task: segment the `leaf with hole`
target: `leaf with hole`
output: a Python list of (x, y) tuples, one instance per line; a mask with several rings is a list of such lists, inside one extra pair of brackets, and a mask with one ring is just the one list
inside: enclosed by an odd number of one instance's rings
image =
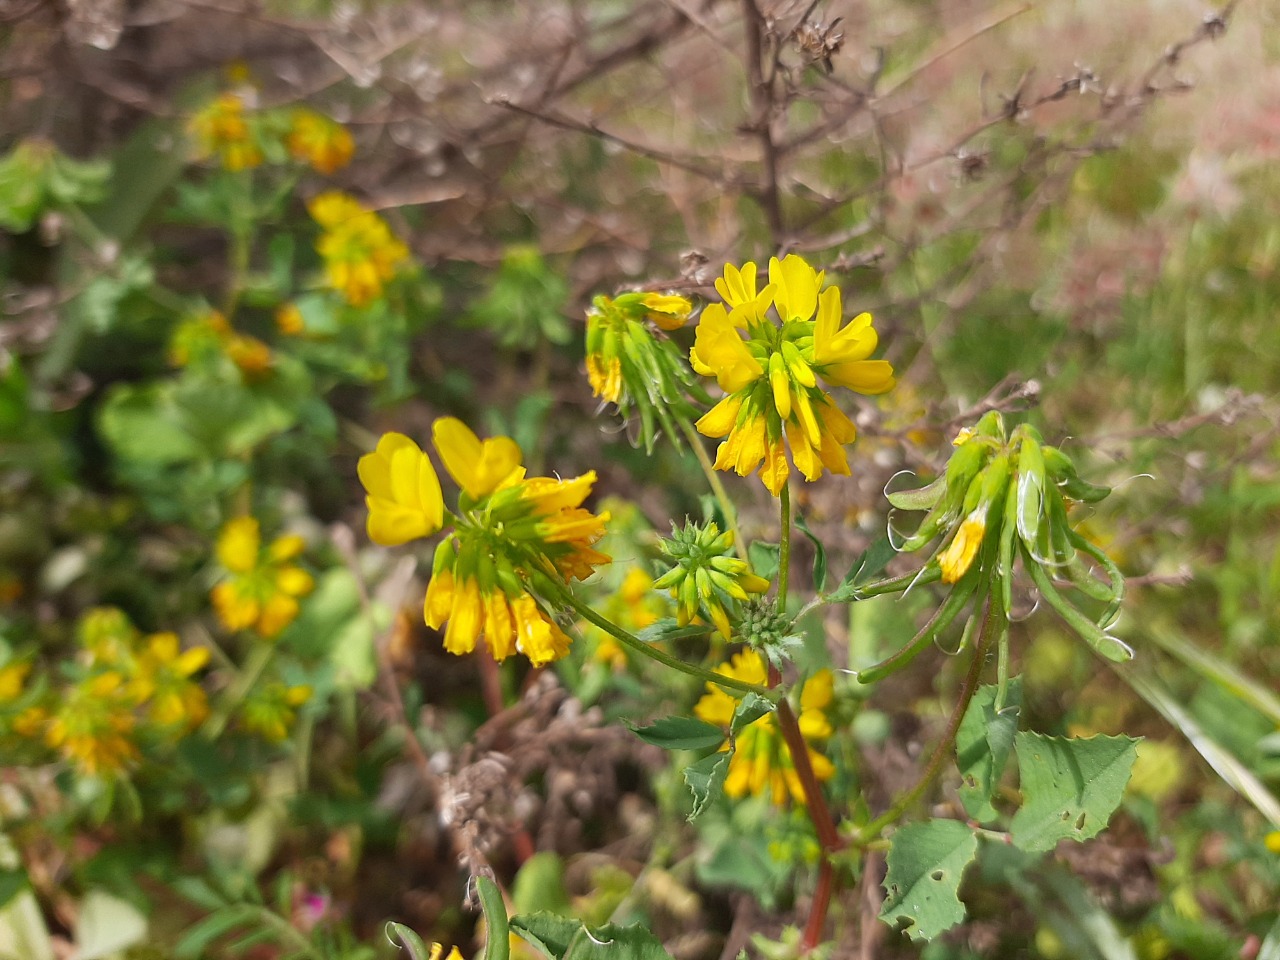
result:
[(1100, 833), (1121, 801), (1135, 759), (1138, 740), (1122, 736), (1096, 736), (1088, 738), (1056, 738), (1025, 731), (1017, 734), (1015, 742), (1023, 801), (1011, 824), (1012, 841), (1024, 851), (1038, 852), (1051, 850), (1061, 839), (1086, 840)]
[(965, 870), (977, 854), (977, 840), (973, 830), (963, 823), (953, 820), (929, 820), (924, 822), (908, 824), (893, 835), (887, 859), (888, 870), (884, 882), (886, 897), (879, 918), (892, 926), (907, 920), (905, 931), (913, 941), (930, 940), (965, 919), (965, 907), (957, 894)]
[(963, 718), (956, 737), (956, 754), (962, 780), (958, 793), (966, 812), (981, 823), (996, 819), (997, 812), (990, 802), (1013, 746), (1020, 713), (1021, 691), (1019, 678), (1014, 678), (1008, 686), (1005, 708), (997, 714), (994, 707), (997, 690), (996, 685), (985, 685), (979, 688)]

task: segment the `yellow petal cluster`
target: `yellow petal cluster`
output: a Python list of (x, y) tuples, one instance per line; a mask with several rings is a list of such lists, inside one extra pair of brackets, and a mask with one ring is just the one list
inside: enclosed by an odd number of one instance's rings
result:
[(316, 250), (324, 260), (326, 283), (354, 306), (364, 306), (382, 296), (385, 286), (409, 258), (407, 246), (393, 235), (383, 219), (351, 197), (336, 191), (329, 191), (315, 198), (307, 205), (312, 217), (324, 230), (316, 242)]
[(432, 442), (439, 459), (460, 490), (456, 513), (446, 513), (438, 477), (428, 457), (414, 442), (400, 434), (384, 435), (374, 452), (362, 457), (357, 470), (367, 492), (369, 538), (382, 545), (397, 545), (432, 534), (448, 522), (452, 530), (437, 547), (424, 603), (424, 620), (432, 629), (443, 630), (444, 649), (457, 655), (472, 651), (482, 636), (498, 661), (519, 650), (537, 666), (566, 655), (571, 641), (548, 614), (529, 586), (531, 578), (553, 576), (562, 581), (585, 578), (610, 559), (592, 547), (604, 534), (608, 515), (595, 515), (582, 506), (595, 481), (594, 472), (570, 479), (526, 477), (519, 448), (509, 437), (480, 438), (456, 418), (440, 418), (432, 427)]
[(253, 168), (261, 164), (264, 158), (262, 150), (254, 139), (243, 98), (238, 93), (228, 92), (217, 97), (195, 114), (188, 123), (188, 129), (196, 141), (196, 154), (198, 159), (216, 157), (224, 169), (235, 172)]
[(246, 731), (257, 735), (270, 742), (277, 743), (286, 739), (296, 719), (297, 708), (308, 701), (312, 695), (311, 687), (304, 685), (287, 685), (278, 681), (272, 681), (256, 687), (241, 706), (238, 718), (239, 726)]
[(798, 255), (770, 259), (769, 284), (759, 289), (757, 264), (727, 265), (715, 286), (724, 302), (704, 308), (689, 357), (695, 372), (715, 378), (726, 396), (699, 420), (696, 428), (707, 437), (723, 438), (714, 467), (744, 476), (757, 471), (773, 496), (779, 495), (791, 471), (787, 450), (796, 469), (810, 482), (826, 471), (846, 475), (851, 471), (843, 447), (856, 438), (855, 426), (833, 402), (818, 380), (865, 394), (883, 394), (895, 384), (892, 368), (886, 361), (869, 359), (879, 343), (869, 314), (861, 314), (843, 326), (840, 288), (823, 288), (824, 276)]
[(239, 369), (245, 380), (259, 380), (269, 372), (273, 363), (272, 351), (266, 343), (255, 337), (235, 330), (220, 311), (208, 310), (185, 320), (176, 327), (170, 340), (168, 353), (170, 362), (175, 366), (184, 367), (197, 363), (207, 363), (223, 355)]
[(346, 166), (354, 154), (354, 143), (350, 133), (345, 127), (333, 120), (310, 109), (300, 108), (292, 112), (289, 131), (285, 139), (286, 146), (293, 157), (307, 163), (317, 172), (328, 175)]
[(216, 556), (228, 575), (212, 589), (211, 596), (215, 611), (223, 625), (229, 631), (252, 630), (265, 639), (274, 638), (296, 619), (300, 608), (299, 598), (309, 594), (315, 585), (309, 573), (292, 562), (305, 549), (305, 542), (295, 534), (278, 537), (264, 552), (262, 548), (259, 522), (253, 516), (241, 516), (228, 521), (220, 533), (216, 547)]
[[(792, 801), (804, 805), (806, 795), (774, 716), (771, 712), (750, 724), (738, 734), (724, 787), (726, 795), (734, 799), (748, 794), (766, 795), (775, 806), (783, 806)], [(826, 782), (834, 773), (834, 767), (826, 757), (814, 750), (811, 744), (829, 737), (832, 729), (825, 712), (833, 698), (833, 678), (830, 670), (821, 670), (806, 680), (801, 689), (799, 726), (808, 746), (808, 754), (816, 779)], [(738, 700), (714, 684), (708, 683), (706, 693), (695, 706), (695, 715), (707, 723), (729, 728)], [(764, 659), (758, 652), (748, 649), (734, 655), (729, 664), (719, 666), (715, 672), (761, 686), (767, 681), (767, 669)]]

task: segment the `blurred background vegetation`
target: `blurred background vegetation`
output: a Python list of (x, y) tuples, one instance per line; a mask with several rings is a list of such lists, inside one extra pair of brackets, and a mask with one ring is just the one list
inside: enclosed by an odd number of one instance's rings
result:
[[(1139, 652), (1133, 672), (1111, 671), (1040, 616), (1014, 628), (1027, 712), (1038, 730), (1145, 734), (1126, 802), (1108, 834), (1035, 865), (986, 854), (964, 891), (971, 919), (923, 951), (875, 921), (877, 877), (838, 892), (833, 957), (1280, 957), (1280, 697), (1280, 336), (1280, 22), (1268, 3), (1211, 9), (1181, 0), (983, 4), (953, 0), (571, 0), (553, 1), (2, 0), (0, 28), (0, 957), (369, 957), (395, 954), (380, 932), (389, 917), (468, 952), (475, 921), (461, 909), (467, 870), (493, 868), (519, 909), (646, 919), (678, 959), (783, 955), (813, 852), (807, 825), (745, 802), (686, 826), (683, 785), (614, 719), (652, 716), (655, 678), (589, 633), (556, 671), (483, 676), (471, 660), (446, 659), (417, 609), (423, 575), (366, 545), (355, 461), (385, 428), (420, 436), (443, 413), (520, 442), (532, 472), (596, 470), (615, 510), (614, 557), (643, 558), (671, 519), (700, 514), (698, 465), (681, 451), (636, 449), (638, 426), (599, 415), (582, 371), (582, 317), (594, 294), (644, 288), (706, 298), (724, 263), (798, 252), (827, 271), (853, 309), (872, 311), (900, 386), (855, 410), (854, 480), (827, 478), (796, 493), (835, 566), (884, 534), (883, 487), (897, 471), (935, 472), (956, 429), (991, 408), (1031, 421), (1116, 492), (1083, 526), (1132, 579), (1119, 634)], [(958, 678), (939, 652), (935, 672), (839, 698), (845, 741), (834, 792), (877, 806), (912, 775)], [(875, 658), (920, 610), (871, 600), (817, 634), (818, 657), (841, 667)], [(666, 611), (644, 608), (617, 571), (595, 589), (638, 626)], [(315, 201), (330, 190), (355, 198), (362, 230), (341, 234)], [(734, 489), (748, 529), (767, 533), (773, 510), (756, 484)], [(359, 294), (347, 266), (381, 259), (374, 290)], [(687, 708), (699, 690), (664, 677), (660, 699)]]

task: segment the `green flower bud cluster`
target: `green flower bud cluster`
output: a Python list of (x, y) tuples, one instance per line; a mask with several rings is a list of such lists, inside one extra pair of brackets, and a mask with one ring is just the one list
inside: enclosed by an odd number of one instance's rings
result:
[(743, 604), (738, 626), (739, 637), (751, 647), (765, 656), (774, 667), (781, 669), (783, 662), (790, 659), (791, 651), (803, 645), (802, 638), (793, 633), (794, 623), (792, 618), (778, 611), (776, 602), (758, 596)]
[(721, 532), (716, 522), (709, 522), (704, 525), (688, 522), (683, 528), (673, 527), (671, 538), (660, 540), (663, 551), (676, 564), (654, 581), (655, 588), (668, 590), (675, 601), (679, 626), (684, 626), (700, 615), (711, 621), (724, 639), (729, 640), (733, 631), (729, 611), (752, 596), (762, 594), (769, 590), (770, 582), (754, 574), (748, 561), (729, 555), (735, 541), (733, 530)]
[(613, 403), (624, 420), (639, 415), (640, 437), (647, 452), (651, 452), (660, 426), (678, 447), (681, 441), (674, 417), (691, 421), (701, 414), (688, 398), (691, 393), (702, 406), (710, 402), (685, 359), (685, 353), (672, 340), (652, 328), (668, 331), (682, 327), (692, 313), (692, 303), (680, 296), (651, 293), (627, 293), (614, 298), (597, 295), (587, 316), (585, 348), (588, 379), (595, 395), (606, 403)]
[(1118, 615), (1124, 587), (1123, 575), (1105, 553), (1074, 530), (1067, 515), (1070, 501), (1099, 502), (1111, 489), (1082, 481), (1072, 460), (1057, 447), (1046, 445), (1036, 428), (1023, 424), (1007, 432), (1002, 416), (994, 410), (956, 437), (954, 451), (942, 476), (923, 488), (886, 494), (894, 507), (927, 512), (917, 531), (898, 547), (907, 553), (937, 543), (933, 554), (919, 574), (891, 582), (899, 590), (917, 581), (938, 579), (954, 587), (926, 626), (895, 656), (858, 675), (869, 683), (901, 668), (969, 608), (961, 645), (967, 643), (987, 603), (1000, 631), (1002, 672), (1017, 560), (1044, 601), (1099, 654), (1117, 663), (1132, 659), (1132, 649), (1106, 632)]

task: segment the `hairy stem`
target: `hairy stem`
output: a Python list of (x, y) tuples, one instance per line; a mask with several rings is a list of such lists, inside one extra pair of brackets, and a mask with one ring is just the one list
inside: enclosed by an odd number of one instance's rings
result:
[(629, 648), (666, 666), (724, 688), (755, 693), (776, 703), (782, 692), (743, 681), (687, 663), (640, 639), (601, 615), (565, 588), (560, 588), (558, 598), (589, 622), (602, 629)]
[(937, 745), (918, 782), (893, 802), (888, 810), (860, 830), (856, 842), (858, 846), (864, 846), (878, 838), (883, 829), (897, 821), (903, 813), (920, 799), (941, 770), (946, 758), (951, 751), (962, 719), (977, 689), (989, 645), (1000, 627), (997, 605), (989, 602), (979, 640), (975, 646), (971, 663), (963, 683), (959, 699), (952, 713), (942, 739)]

